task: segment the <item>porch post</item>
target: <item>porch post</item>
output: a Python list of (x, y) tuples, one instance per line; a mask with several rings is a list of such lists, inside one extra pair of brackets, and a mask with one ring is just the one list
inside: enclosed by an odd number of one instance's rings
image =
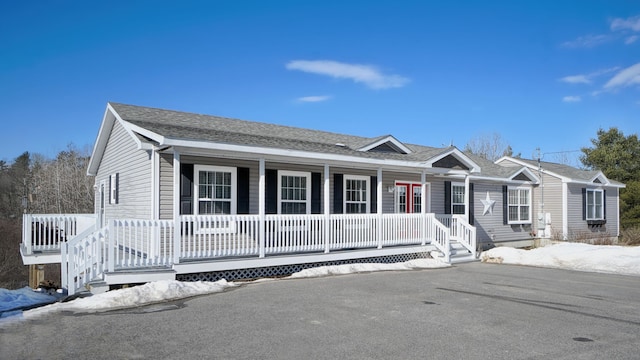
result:
[(323, 196), (324, 202), (324, 213), (325, 217), (324, 226), (324, 237), (323, 235), (324, 243), (325, 253), (329, 253), (330, 249), (330, 194), (330, 178), (329, 165), (325, 163), (324, 168), (324, 192)]
[(377, 232), (378, 250), (382, 248), (382, 237), (383, 233), (382, 229), (383, 223), (383, 214), (382, 210), (383, 206), (382, 201), (382, 197), (383, 193), (382, 188), (383, 181), (382, 180), (382, 168), (377, 168), (377, 204), (376, 208), (378, 221)]
[(174, 246), (173, 263), (177, 264), (179, 263), (181, 248), (181, 232), (180, 209), (180, 154), (174, 147), (173, 152), (173, 211), (174, 229), (173, 234)]
[(470, 197), (470, 181), (468, 173), (465, 177), (465, 214), (464, 212), (465, 220), (468, 224), (469, 222), (469, 217), (470, 211), (469, 207), (470, 203), (469, 199)]
[(427, 230), (426, 204), (426, 196), (427, 198), (426, 189), (426, 171), (422, 169), (421, 176), (421, 205), (422, 225), (422, 229), (421, 234), (422, 240), (421, 245), (425, 246), (426, 242), (427, 234), (426, 228)]
[(266, 233), (265, 235), (266, 228), (265, 224), (266, 220), (266, 203), (265, 192), (266, 188), (265, 167), (265, 159), (261, 158), (259, 161), (259, 193), (258, 197), (259, 199), (258, 203), (259, 209), (259, 257), (261, 258), (265, 257), (265, 241)]

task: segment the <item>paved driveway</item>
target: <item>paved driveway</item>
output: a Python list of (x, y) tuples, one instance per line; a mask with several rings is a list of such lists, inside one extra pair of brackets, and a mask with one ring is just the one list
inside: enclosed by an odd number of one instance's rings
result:
[(0, 329), (0, 359), (39, 358), (184, 359), (236, 358), (241, 359), (339, 359), (347, 358), (414, 359), (640, 359), (640, 278), (503, 265), (463, 264), (447, 269), (361, 274), (312, 279), (282, 280), (250, 284), (225, 292), (157, 306), (93, 315), (74, 315), (56, 314), (37, 320)]

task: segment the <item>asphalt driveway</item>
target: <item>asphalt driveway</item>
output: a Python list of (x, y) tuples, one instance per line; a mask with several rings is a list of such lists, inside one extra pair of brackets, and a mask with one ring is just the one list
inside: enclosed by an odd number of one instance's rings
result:
[(281, 280), (247, 284), (229, 291), (176, 302), (129, 310), (87, 315), (55, 314), (36, 320), (0, 328), (0, 359), (58, 358), (159, 359), (347, 359), (605, 359), (636, 359), (640, 357), (640, 277), (609, 275), (515, 266), (472, 263), (446, 269), (360, 274), (311, 279)]

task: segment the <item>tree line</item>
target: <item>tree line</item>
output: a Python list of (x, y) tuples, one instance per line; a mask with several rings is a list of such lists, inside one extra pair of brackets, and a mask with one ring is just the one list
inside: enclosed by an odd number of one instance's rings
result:
[(42, 155), (25, 152), (16, 158), (10, 164), (0, 159), (0, 288), (18, 288), (27, 285), (27, 267), (23, 266), (19, 249), (22, 233), (22, 213), (52, 214), (75, 213), (94, 213), (94, 178), (86, 175), (90, 156), (88, 148), (81, 150), (70, 144), (65, 150), (61, 151), (53, 158), (48, 158)]

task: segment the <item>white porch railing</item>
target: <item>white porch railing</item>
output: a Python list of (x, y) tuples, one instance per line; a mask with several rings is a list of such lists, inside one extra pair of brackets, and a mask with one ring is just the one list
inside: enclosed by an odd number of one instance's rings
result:
[(475, 254), (477, 249), (476, 228), (468, 223), (463, 215), (447, 215), (439, 214), (435, 216), (439, 221), (449, 229), (451, 239), (458, 242), (473, 254)]
[(106, 227), (92, 232), (88, 230), (84, 233), (77, 236), (67, 242), (63, 242), (61, 248), (61, 256), (62, 260), (61, 269), (61, 275), (62, 288), (67, 287), (69, 295), (75, 294), (76, 290), (83, 288), (87, 284), (92, 281), (103, 279), (106, 265), (105, 258), (107, 251), (106, 246), (109, 233), (109, 227)]
[(455, 239), (465, 246), (475, 249), (475, 229), (466, 223), (463, 218), (455, 216), (448, 218), (449, 228), (439, 221), (435, 214), (323, 214), (317, 215), (265, 215), (263, 224), (259, 215), (209, 215), (205, 216), (185, 215), (176, 220), (110, 220), (105, 228), (95, 231), (89, 229), (63, 244), (61, 253), (62, 257), (63, 281), (71, 294), (91, 281), (104, 279), (104, 273), (127, 269), (168, 268), (181, 261), (243, 257), (254, 257), (259, 258), (276, 255), (336, 251), (431, 244), (444, 254), (444, 261), (450, 261), (450, 240)]
[(94, 227), (96, 223), (96, 216), (93, 214), (23, 214), (22, 246), (24, 255), (31, 255), (35, 251), (59, 251), (62, 243), (69, 240), (88, 229)]

